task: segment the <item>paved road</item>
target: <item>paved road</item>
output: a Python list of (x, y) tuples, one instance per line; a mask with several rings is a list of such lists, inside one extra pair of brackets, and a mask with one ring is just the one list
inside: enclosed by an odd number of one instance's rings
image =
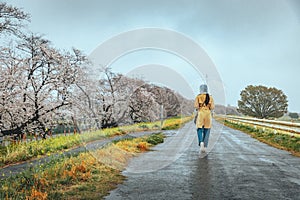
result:
[(124, 184), (120, 185), (117, 189), (113, 191), (105, 199), (109, 200), (128, 199), (136, 200), (143, 199), (162, 199), (166, 200), (176, 199), (180, 200), (191, 199), (262, 199), (288, 199), (295, 200), (300, 199), (300, 158), (292, 156), (287, 152), (273, 148), (256, 140), (241, 132), (222, 126), (214, 121), (214, 127), (211, 132), (212, 136), (210, 151), (206, 157), (199, 158), (197, 142), (193, 123), (187, 124), (184, 128), (167, 138), (166, 142), (155, 147), (154, 151), (148, 152), (133, 159), (123, 174), (128, 177)]

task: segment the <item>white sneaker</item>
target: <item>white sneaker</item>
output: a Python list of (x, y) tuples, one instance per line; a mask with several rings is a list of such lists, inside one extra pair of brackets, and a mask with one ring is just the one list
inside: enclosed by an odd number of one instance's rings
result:
[(205, 152), (204, 143), (205, 142), (201, 142), (200, 145), (200, 150), (201, 152)]

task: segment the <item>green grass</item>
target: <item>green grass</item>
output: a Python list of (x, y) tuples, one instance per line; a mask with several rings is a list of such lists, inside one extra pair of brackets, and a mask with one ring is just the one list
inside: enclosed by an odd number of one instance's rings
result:
[[(126, 134), (132, 132), (146, 131), (153, 130), (160, 130), (160, 121), (157, 122), (141, 123), (113, 128), (109, 128), (86, 133), (82, 134), (70, 135), (65, 136), (63, 135), (57, 137), (49, 138), (45, 140), (34, 141), (30, 142), (25, 142), (18, 144), (10, 145), (6, 147), (0, 147), (0, 167), (10, 164), (17, 163), (21, 161), (25, 161), (42, 156), (49, 155), (54, 153), (58, 153), (62, 151), (82, 145), (89, 142), (99, 140), (113, 136)], [(178, 117), (174, 118), (165, 120), (162, 128), (163, 130), (176, 129), (180, 127), (184, 123), (192, 119), (192, 117)]]
[(160, 133), (158, 134), (154, 134), (148, 137), (147, 136), (146, 142), (152, 144), (152, 145), (156, 145), (160, 143), (163, 143), (164, 139), (164, 136)]
[[(121, 171), (131, 157), (140, 152), (147, 150), (153, 145), (163, 142), (164, 134), (154, 134), (149, 136), (127, 140), (122, 140), (109, 145), (104, 148), (93, 151), (67, 157), (54, 158), (48, 163), (32, 167), (19, 174), (0, 181), (0, 199), (101, 199), (108, 194), (108, 192), (117, 187), (117, 185), (123, 182), (125, 178), (121, 173)], [(109, 164), (103, 161), (106, 156), (109, 156)]]
[(282, 131), (278, 131), (274, 132), (274, 130), (266, 128), (255, 127), (251, 125), (248, 125), (240, 123), (236, 123), (231, 121), (225, 120), (223, 120), (224, 124), (225, 125), (232, 128), (242, 131), (250, 135), (254, 138), (271, 146), (291, 152), (292, 154), (296, 156), (300, 156), (300, 137), (297, 137), (282, 133)]
[(177, 117), (165, 120), (163, 124), (162, 130), (171, 130), (180, 128), (183, 124), (187, 122), (192, 120), (193, 118), (193, 116), (188, 116), (190, 117), (183, 117), (185, 118)]
[(80, 136), (78, 135), (73, 135), (71, 136), (60, 136), (43, 140), (29, 142), (17, 144), (10, 145), (6, 147), (4, 147), (6, 151), (2, 151), (0, 155), (0, 167), (4, 165), (16, 163), (21, 161), (25, 161), (43, 155), (47, 155), (65, 150), (78, 145), (81, 144)]

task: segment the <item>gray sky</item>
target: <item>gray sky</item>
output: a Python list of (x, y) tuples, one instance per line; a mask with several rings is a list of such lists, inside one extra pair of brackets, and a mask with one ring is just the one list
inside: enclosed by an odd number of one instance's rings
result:
[[(197, 43), (203, 48), (214, 64), (223, 82), (226, 95), (226, 104), (236, 105), (239, 98), (240, 91), (250, 84), (257, 85), (273, 86), (282, 90), (288, 96), (289, 104), (289, 111), (300, 112), (300, 105), (298, 101), (300, 94), (298, 87), (300, 86), (300, 1), (294, 0), (209, 0), (171, 0), (167, 1), (155, 0), (150, 1), (134, 0), (111, 0), (107, 1), (99, 0), (8, 0), (4, 2), (18, 7), (22, 7), (24, 11), (31, 14), (31, 22), (28, 28), (36, 33), (42, 33), (58, 48), (68, 49), (75, 47), (82, 50), (88, 55), (104, 42), (112, 37), (124, 32), (141, 28), (152, 27), (173, 30), (185, 35)], [(157, 56), (158, 52), (141, 51), (135, 55), (127, 55), (129, 59), (125, 56), (113, 65), (123, 64), (126, 69), (136, 65), (140, 70), (151, 64), (155, 64), (153, 68), (157, 70), (159, 66), (171, 67), (183, 63), (163, 54)], [(192, 76), (183, 76), (194, 92), (202, 80), (195, 80)], [(167, 82), (180, 80), (170, 74), (166, 73)], [(176, 88), (184, 93), (184, 89)], [(185, 96), (191, 97), (193, 96), (185, 93)], [(137, 63), (132, 61), (134, 60), (141, 60)]]

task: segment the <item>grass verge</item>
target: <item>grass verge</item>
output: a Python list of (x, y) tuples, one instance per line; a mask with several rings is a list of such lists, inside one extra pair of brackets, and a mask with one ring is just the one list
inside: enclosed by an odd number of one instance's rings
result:
[(65, 136), (64, 135), (43, 140), (29, 142), (25, 142), (18, 144), (10, 145), (6, 147), (0, 147), (0, 168), (10, 164), (14, 164), (23, 161), (25, 161), (43, 156), (50, 155), (56, 153), (82, 145), (84, 143), (99, 140), (110, 137), (118, 135), (126, 134), (132, 132), (146, 131), (155, 130), (167, 130), (180, 128), (181, 125), (191, 120), (193, 118), (189, 116), (190, 117), (177, 117), (169, 119), (164, 120), (163, 127), (160, 127), (160, 122), (156, 122), (140, 123), (131, 125), (105, 129), (86, 133), (82, 134), (71, 135)]
[(218, 121), (231, 128), (242, 131), (250, 135), (254, 138), (262, 142), (279, 149), (285, 150), (290, 152), (294, 155), (300, 157), (300, 137), (291, 136), (287, 134), (284, 133), (284, 131), (280, 131), (268, 128), (257, 126), (247, 124), (224, 119), (222, 118), (217, 118)]
[(146, 137), (122, 140), (115, 143), (112, 143), (104, 148), (89, 152), (81, 153), (75, 156), (56, 158), (45, 164), (31, 167), (31, 168), (17, 175), (0, 181), (0, 199), (85, 199), (101, 199), (108, 194), (108, 192), (117, 187), (117, 185), (123, 182), (125, 178), (120, 172), (125, 166), (130, 158), (140, 152), (147, 151), (153, 145), (163, 142), (164, 134), (155, 134)]

